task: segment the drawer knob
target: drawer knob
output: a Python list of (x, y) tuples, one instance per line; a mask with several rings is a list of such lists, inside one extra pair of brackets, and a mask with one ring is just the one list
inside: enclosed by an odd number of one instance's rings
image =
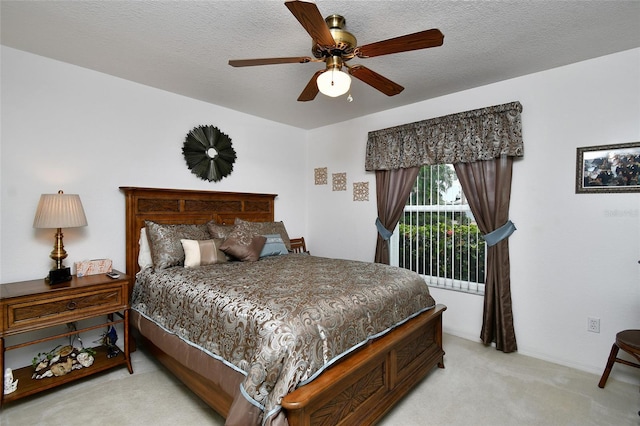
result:
[(70, 301), (69, 303), (68, 301), (67, 308), (68, 310), (72, 310), (76, 309), (77, 305), (78, 304), (74, 301)]

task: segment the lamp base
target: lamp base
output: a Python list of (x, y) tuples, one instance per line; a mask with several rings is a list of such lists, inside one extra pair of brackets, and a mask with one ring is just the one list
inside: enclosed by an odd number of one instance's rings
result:
[(53, 285), (71, 281), (72, 277), (70, 273), (70, 267), (62, 267), (64, 268), (51, 270), (47, 279), (48, 284)]

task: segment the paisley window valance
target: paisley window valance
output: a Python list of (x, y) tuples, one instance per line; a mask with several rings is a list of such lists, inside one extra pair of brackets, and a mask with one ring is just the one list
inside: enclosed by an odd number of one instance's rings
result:
[(497, 158), (503, 155), (512, 156), (523, 156), (523, 145), (521, 119), (522, 105), (518, 101), (444, 116), (380, 130), (369, 132), (366, 153), (365, 170), (391, 170), (426, 165), (464, 163)]

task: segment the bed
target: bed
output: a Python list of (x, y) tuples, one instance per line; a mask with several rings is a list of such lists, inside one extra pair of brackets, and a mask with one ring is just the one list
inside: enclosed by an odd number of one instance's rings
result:
[[(327, 357), (326, 339), (312, 344), (328, 364), (319, 369), (308, 368), (306, 376), (298, 374), (302, 380), (274, 403), (257, 404), (263, 388), (253, 389), (246, 383), (251, 374), (219, 356), (222, 351), (208, 347), (206, 342), (194, 342), (177, 334), (168, 326), (159, 324), (152, 315), (139, 307), (131, 311), (131, 325), (142, 346), (211, 407), (226, 418), (226, 424), (308, 425), (373, 424), (418, 383), (436, 366), (444, 369), (442, 341), (442, 314), (447, 307), (440, 305), (428, 306), (425, 297), (424, 307), (398, 323), (347, 351), (338, 350)], [(165, 225), (188, 224), (203, 225), (213, 223), (230, 226), (239, 221), (274, 223), (274, 194), (263, 194), (127, 187), (120, 187), (125, 196), (126, 214), (126, 272), (140, 279), (133, 291), (141, 292), (144, 275), (157, 275), (140, 270), (138, 259), (140, 234), (147, 221)], [(322, 260), (306, 254), (292, 254), (262, 259), (251, 266), (248, 262), (234, 262), (223, 267), (247, 275), (272, 264), (284, 270), (301, 270), (305, 268), (324, 268)], [(360, 277), (367, 277), (367, 273), (381, 275), (377, 270), (368, 272), (367, 268), (382, 268), (386, 266), (360, 262)], [(199, 276), (196, 268), (168, 268), (181, 277), (192, 274)], [(242, 285), (232, 291), (243, 291)], [(262, 387), (273, 390), (271, 385)], [(156, 306), (155, 312), (163, 311)], [(280, 390), (287, 388), (277, 385)]]

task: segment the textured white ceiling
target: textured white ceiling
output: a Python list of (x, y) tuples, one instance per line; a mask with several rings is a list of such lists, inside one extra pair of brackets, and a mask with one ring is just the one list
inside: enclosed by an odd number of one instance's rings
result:
[(341, 14), (346, 18), (348, 31), (356, 36), (360, 45), (432, 28), (439, 28), (446, 37), (441, 47), (364, 59), (353, 59), (350, 64), (360, 63), (405, 87), (399, 95), (388, 97), (356, 79), (352, 83), (353, 102), (347, 102), (345, 97), (329, 98), (319, 94), (314, 101), (304, 103), (295, 101), (315, 71), (324, 67), (322, 63), (290, 64), (235, 68), (228, 66), (228, 60), (267, 57), (311, 56), (311, 38), (281, 1), (1, 1), (1, 44), (77, 65), (304, 129), (311, 129), (399, 106), (640, 46), (640, 1), (324, 1), (316, 1), (322, 15)]

